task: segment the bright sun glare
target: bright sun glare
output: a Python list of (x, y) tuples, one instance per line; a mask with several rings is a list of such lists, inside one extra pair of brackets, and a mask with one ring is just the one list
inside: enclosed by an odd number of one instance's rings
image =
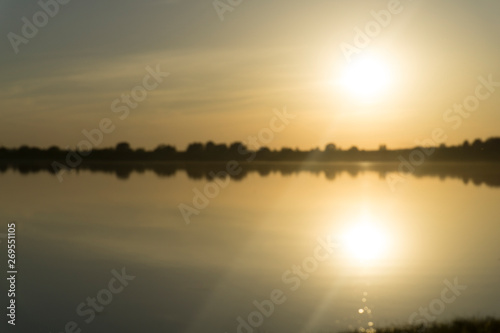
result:
[(344, 248), (348, 255), (362, 261), (368, 261), (382, 258), (388, 247), (388, 242), (389, 240), (386, 233), (382, 229), (378, 228), (369, 220), (363, 219), (358, 223), (345, 231), (345, 232), (342, 236), (342, 247)]
[(368, 56), (356, 59), (347, 64), (342, 73), (339, 82), (340, 86), (355, 99), (361, 102), (372, 102), (378, 99), (384, 94), (388, 92), (392, 82), (392, 76), (389, 66), (382, 60), (375, 56)]

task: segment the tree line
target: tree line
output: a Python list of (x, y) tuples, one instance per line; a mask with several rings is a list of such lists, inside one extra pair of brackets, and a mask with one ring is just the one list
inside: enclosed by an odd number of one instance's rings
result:
[(128, 142), (120, 142), (114, 147), (90, 150), (64, 149), (54, 146), (45, 149), (23, 145), (18, 148), (10, 148), (0, 147), (0, 161), (41, 161), (45, 160), (62, 161), (70, 154), (78, 154), (86, 161), (226, 161), (230, 160), (243, 161), (378, 161), (391, 161), (397, 159), (399, 155), (410, 152), (416, 149), (434, 149), (430, 160), (500, 160), (500, 136), (483, 141), (479, 138), (472, 142), (466, 141), (462, 145), (448, 146), (443, 144), (437, 147), (416, 147), (404, 149), (390, 150), (384, 145), (380, 145), (379, 150), (361, 150), (354, 146), (348, 149), (344, 150), (331, 143), (327, 144), (323, 149), (317, 148), (306, 150), (288, 148), (274, 149), (263, 147), (252, 149), (240, 142), (235, 142), (228, 145), (224, 143), (215, 143), (211, 141), (205, 143), (199, 142), (190, 143), (184, 151), (177, 150), (175, 146), (162, 144), (151, 150), (140, 148), (134, 149)]

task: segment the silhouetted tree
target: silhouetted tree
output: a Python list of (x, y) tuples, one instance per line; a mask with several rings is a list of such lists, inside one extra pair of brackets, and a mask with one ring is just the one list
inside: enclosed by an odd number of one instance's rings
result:
[(226, 154), (228, 150), (228, 148), (226, 144), (222, 143), (221, 144), (217, 144), (215, 148), (216, 152), (216, 153), (221, 154)]
[(210, 141), (205, 144), (205, 151), (209, 154), (213, 154), (215, 152), (216, 144), (212, 141)]
[(257, 151), (257, 155), (259, 159), (263, 159), (265, 160), (270, 159), (272, 153), (270, 149), (267, 147), (262, 147)]
[(224, 144), (215, 144), (214, 142), (210, 141), (206, 143), (205, 147), (205, 151), (208, 157), (213, 156), (217, 156), (221, 157), (223, 154), (227, 153), (228, 147)]
[(243, 144), (244, 143), (238, 142), (234, 142), (230, 144), (229, 148), (228, 148), (230, 152), (238, 153), (238, 151), (239, 149), (243, 151), (247, 149), (246, 148)]
[(156, 158), (163, 159), (173, 158), (176, 154), (176, 149), (174, 146), (161, 144), (153, 152)]
[(482, 150), (483, 144), (482, 140), (478, 139), (474, 140), (474, 141), (472, 145), (472, 149), (475, 151), (479, 151)]
[(125, 142), (121, 142), (117, 144), (115, 150), (118, 152), (130, 152), (132, 150), (129, 143)]
[(485, 150), (490, 152), (493, 151), (500, 152), (500, 138), (491, 138), (484, 142), (483, 146)]
[(337, 149), (336, 145), (332, 143), (330, 143), (325, 146), (325, 152), (327, 152), (327, 153), (336, 151)]
[(188, 145), (186, 152), (187, 157), (190, 159), (196, 158), (200, 158), (202, 155), (204, 151), (204, 145), (201, 143), (192, 143)]

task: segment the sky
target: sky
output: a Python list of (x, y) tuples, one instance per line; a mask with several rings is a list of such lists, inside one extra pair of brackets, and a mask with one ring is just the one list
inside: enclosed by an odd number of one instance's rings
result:
[[(108, 147), (125, 140), (135, 148), (151, 149), (162, 143), (171, 144), (182, 150), (192, 141), (245, 142), (249, 136), (256, 136), (269, 125), (277, 109), (296, 116), (265, 145), (273, 148), (286, 147), (310, 149), (332, 142), (345, 149), (355, 145), (364, 149), (377, 149), (381, 143), (391, 148), (411, 147), (431, 137), (434, 129), (441, 128), (447, 137), (442, 143), (449, 145), (500, 135), (500, 84), (484, 86), (479, 79), (500, 82), (500, 2), (496, 0), (400, 0), (381, 1), (309, 0), (240, 0), (61, 0), (55, 8), (55, 1), (1, 0), (0, 8), (0, 146), (73, 147), (106, 118), (113, 123), (113, 132), (103, 133), (99, 147)], [(119, 100), (138, 86), (155, 85), (150, 71), (164, 72), (154, 88), (131, 108)], [(474, 111), (458, 113), (449, 109), (466, 101), (472, 103)], [(359, 44), (359, 30), (368, 37), (368, 42)], [(26, 26), (38, 22), (36, 34)], [(52, 15), (40, 14), (45, 6)], [(478, 93), (481, 98), (468, 98)]]

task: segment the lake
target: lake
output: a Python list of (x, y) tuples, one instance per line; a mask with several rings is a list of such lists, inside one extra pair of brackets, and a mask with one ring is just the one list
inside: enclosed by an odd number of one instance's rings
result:
[[(171, 168), (166, 172), (145, 168), (132, 168), (126, 173), (86, 169), (66, 174), (62, 183), (51, 173), (4, 170), (1, 174), (0, 211), (1, 233), (7, 233), (7, 224), (16, 220), (17, 253), (16, 332), (228, 332), (334, 332), (399, 324), (445, 321), (458, 317), (500, 316), (500, 241), (498, 165), (456, 167), (452, 165), (443, 165), (409, 174), (395, 188), (388, 185), (388, 176), (397, 174), (396, 166), (357, 164), (302, 167), (282, 165), (278, 167), (261, 165), (236, 178), (207, 178), (208, 170), (220, 170), (215, 166), (206, 166), (198, 173), (196, 168)], [(4, 239), (0, 238), (2, 251), (6, 251)], [(1, 290), (9, 289), (4, 279)]]

